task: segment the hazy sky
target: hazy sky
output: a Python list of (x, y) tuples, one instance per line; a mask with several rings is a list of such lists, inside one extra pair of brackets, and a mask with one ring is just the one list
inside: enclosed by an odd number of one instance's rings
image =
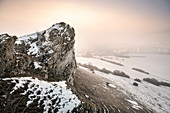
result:
[(39, 31), (46, 29), (52, 25), (52, 24), (64, 21), (74, 27), (76, 31), (76, 49), (89, 48), (95, 45), (107, 45), (115, 47), (120, 46), (138, 45), (151, 44), (157, 44), (164, 43), (168, 45), (170, 41), (170, 36), (169, 39), (166, 33), (166, 39), (161, 39), (160, 37), (156, 38), (152, 35), (152, 37), (148, 37), (142, 34), (170, 29), (170, 0), (0, 0), (0, 33), (7, 33), (19, 36)]

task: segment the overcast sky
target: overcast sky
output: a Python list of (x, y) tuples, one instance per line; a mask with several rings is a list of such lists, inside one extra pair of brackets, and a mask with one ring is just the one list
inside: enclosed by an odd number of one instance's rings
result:
[(39, 31), (46, 29), (52, 25), (52, 24), (64, 21), (74, 27), (76, 31), (76, 49), (92, 48), (95, 45), (107, 45), (115, 47), (120, 46), (138, 45), (157, 44), (163, 43), (169, 41), (170, 43), (170, 37), (166, 36), (165, 40), (159, 38), (149, 37), (142, 37), (146, 35), (140, 35), (142, 34), (170, 29), (170, 0), (0, 0), (0, 33), (7, 33), (19, 36)]

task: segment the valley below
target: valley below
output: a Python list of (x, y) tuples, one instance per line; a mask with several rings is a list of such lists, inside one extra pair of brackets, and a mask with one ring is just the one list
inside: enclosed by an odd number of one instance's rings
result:
[[(76, 57), (79, 66), (78, 70), (82, 70), (84, 74), (85, 73), (91, 73), (87, 78), (89, 79), (83, 81), (88, 83), (86, 84), (91, 84), (89, 89), (88, 86), (85, 87), (91, 91), (87, 91), (94, 99), (100, 101), (101, 105), (105, 107), (105, 110), (111, 110), (113, 113), (112, 107), (118, 109), (122, 112), (146, 112), (169, 113), (170, 105), (170, 84), (168, 70), (167, 70), (169, 63), (170, 55), (154, 55), (148, 54), (144, 55), (139, 54), (139, 55), (128, 57), (106, 56), (82, 57)], [(77, 79), (83, 78), (83, 74), (77, 74), (81, 77), (78, 76)], [(93, 80), (93, 83), (88, 82)], [(88, 74), (85, 74), (85, 78)], [(93, 77), (91, 80), (89, 78)], [(102, 105), (104, 103), (105, 101), (105, 105)], [(109, 105), (114, 105), (111, 107), (112, 106)]]

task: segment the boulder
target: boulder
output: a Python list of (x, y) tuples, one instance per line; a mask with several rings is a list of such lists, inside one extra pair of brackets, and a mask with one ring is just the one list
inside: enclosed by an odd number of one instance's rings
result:
[(138, 86), (138, 83), (134, 82), (133, 84), (134, 86)]
[(28, 35), (22, 36), (17, 38), (16, 36), (10, 36), (6, 34), (0, 35), (0, 52), (1, 56), (0, 61), (1, 66), (0, 68), (1, 72), (1, 77), (22, 76), (33, 76), (37, 77), (51, 81), (58, 81), (65, 80), (69, 83), (72, 84), (73, 82), (73, 78), (76, 67), (76, 63), (74, 50), (74, 46), (75, 40), (74, 41), (75, 33), (74, 28), (73, 28), (69, 25), (63, 22), (59, 23), (57, 23), (53, 25), (49, 29), (38, 32)]

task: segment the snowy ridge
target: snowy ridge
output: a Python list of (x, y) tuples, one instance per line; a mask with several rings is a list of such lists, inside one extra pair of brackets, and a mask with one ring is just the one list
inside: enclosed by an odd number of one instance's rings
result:
[(13, 89), (10, 93), (11, 94), (12, 94), (16, 91), (21, 88), (24, 88), (26, 83), (28, 83), (28, 89), (24, 92), (19, 95), (27, 95), (28, 93), (28, 100), (26, 105), (27, 107), (33, 102), (37, 99), (38, 99), (38, 107), (41, 105), (45, 106), (44, 107), (44, 113), (48, 113), (50, 108), (52, 113), (53, 113), (57, 110), (58, 113), (62, 113), (60, 112), (66, 113), (67, 111), (71, 111), (80, 104), (80, 101), (77, 96), (72, 93), (71, 89), (68, 89), (66, 84), (65, 81), (57, 82), (48, 82), (39, 80), (36, 78), (34, 79), (30, 77), (22, 77), (20, 78), (17, 77), (13, 78), (6, 78), (2, 80), (13, 80), (10, 82), (15, 83), (16, 83)]

